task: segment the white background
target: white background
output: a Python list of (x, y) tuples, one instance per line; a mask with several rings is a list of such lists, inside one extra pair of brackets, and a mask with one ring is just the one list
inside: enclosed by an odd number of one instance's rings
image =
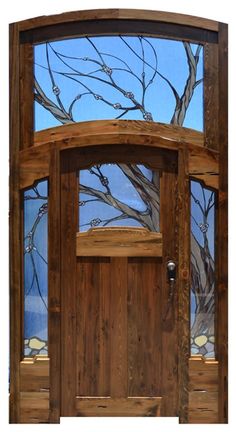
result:
[[(235, 372), (236, 368), (235, 332), (236, 328), (235, 318), (236, 314), (235, 307), (235, 285), (233, 277), (236, 269), (234, 264), (236, 237), (236, 197), (235, 190), (236, 154), (235, 150), (236, 142), (236, 118), (233, 100), (236, 96), (235, 89), (235, 49), (236, 33), (235, 29), (236, 23), (233, 0), (157, 0), (146, 0), (142, 2), (138, 0), (101, 0), (97, 1), (89, 0), (81, 2), (74, 0), (6, 0), (1, 2), (0, 23), (0, 54), (1, 58), (0, 77), (0, 120), (1, 128), (0, 151), (0, 189), (1, 193), (0, 216), (0, 228), (1, 232), (0, 239), (1, 250), (0, 269), (0, 290), (1, 294), (0, 311), (0, 420), (1, 430), (24, 431), (30, 430), (71, 431), (90, 432), (123, 431), (148, 432), (159, 431), (194, 430), (199, 429), (203, 431), (230, 430), (235, 427), (236, 412), (235, 401), (236, 376)], [(229, 302), (230, 308), (230, 362), (229, 385), (230, 396), (229, 415), (229, 425), (178, 425), (176, 419), (140, 418), (133, 419), (121, 418), (110, 419), (100, 418), (84, 418), (62, 419), (60, 425), (8, 425), (8, 396), (7, 392), (8, 368), (8, 320), (9, 316), (8, 311), (9, 304), (8, 293), (8, 140), (8, 27), (9, 23), (43, 15), (49, 15), (69, 11), (85, 9), (96, 9), (100, 8), (127, 8), (160, 10), (188, 14), (212, 19), (228, 23), (229, 27), (230, 79), (229, 97), (230, 101), (230, 116), (229, 120), (230, 132), (229, 163), (230, 185), (230, 229), (229, 236), (230, 290)]]

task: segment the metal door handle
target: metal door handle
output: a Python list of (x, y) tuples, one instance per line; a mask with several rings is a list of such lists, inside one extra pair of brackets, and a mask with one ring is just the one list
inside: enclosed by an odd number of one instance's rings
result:
[(176, 265), (174, 261), (171, 260), (167, 262), (167, 267), (166, 265), (167, 271), (167, 277), (169, 284), (169, 290), (166, 308), (165, 313), (163, 317), (163, 320), (166, 320), (171, 305), (174, 297), (174, 293), (176, 276)]

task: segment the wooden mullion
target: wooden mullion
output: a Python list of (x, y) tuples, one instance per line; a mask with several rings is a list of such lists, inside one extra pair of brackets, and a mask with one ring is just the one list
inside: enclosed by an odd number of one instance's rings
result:
[(178, 167), (179, 171), (178, 180), (178, 188), (179, 204), (178, 209), (179, 213), (178, 217), (179, 237), (179, 258), (178, 263), (179, 267), (178, 272), (179, 276), (178, 305), (179, 312), (178, 317), (179, 321), (178, 354), (179, 362), (178, 360), (179, 402), (178, 406), (179, 414), (179, 419), (180, 423), (188, 423), (188, 362), (190, 350), (190, 313), (189, 309), (190, 301), (190, 198), (188, 164), (188, 150), (184, 146), (179, 152), (179, 162)]
[(20, 45), (20, 103), (21, 107), (20, 114), (21, 144), (21, 149), (25, 149), (29, 147), (33, 146), (34, 126), (34, 82), (33, 61), (34, 49), (31, 43), (28, 42)]
[(59, 149), (55, 148), (50, 151), (49, 193), (48, 229), (48, 302), (49, 306), (48, 329), (48, 340), (50, 363), (50, 415), (49, 417), (50, 423), (60, 423), (60, 370), (61, 366), (60, 364), (61, 354), (60, 350), (61, 336), (60, 323), (61, 305), (60, 282), (60, 153)]
[(62, 155), (61, 168), (61, 302), (62, 306), (61, 317), (61, 340), (65, 342), (61, 344), (61, 395), (61, 416), (75, 416), (76, 386), (76, 364), (75, 360), (76, 354), (76, 348), (75, 344), (76, 338), (76, 282), (77, 284), (76, 273), (77, 264), (76, 259), (76, 238), (78, 215), (77, 182), (76, 173), (73, 168), (73, 159), (71, 162), (68, 154)]
[(20, 203), (19, 180), (19, 160), (20, 138), (20, 120), (19, 116), (20, 110), (20, 99), (19, 78), (20, 74), (19, 65), (19, 31), (18, 24), (14, 24), (10, 26), (10, 218), (9, 222), (10, 228), (10, 423), (18, 423), (20, 418), (20, 364), (22, 348), (22, 335), (21, 326), (22, 308), (21, 279), (22, 275), (21, 270), (21, 235), (20, 230), (21, 226), (20, 219)]
[(204, 120), (205, 142), (205, 146), (210, 149), (219, 150), (218, 136), (219, 120), (218, 97), (219, 99), (218, 74), (218, 47), (216, 44), (208, 43), (204, 47)]
[(228, 352), (227, 348), (228, 336), (228, 248), (228, 158), (228, 60), (227, 56), (228, 38), (228, 25), (219, 23), (219, 116), (219, 149), (220, 153), (219, 170), (219, 197), (218, 220), (218, 252), (218, 279), (218, 337), (217, 341), (218, 345), (219, 371), (219, 423), (227, 423), (228, 419), (228, 406), (227, 393), (228, 371)]

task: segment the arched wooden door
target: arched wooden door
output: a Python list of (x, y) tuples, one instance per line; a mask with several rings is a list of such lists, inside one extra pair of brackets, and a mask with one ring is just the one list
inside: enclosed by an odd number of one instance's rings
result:
[[(177, 297), (176, 293), (177, 281), (171, 287), (167, 273), (167, 261), (172, 260), (177, 264), (178, 245), (177, 214), (177, 152), (141, 146), (104, 145), (97, 153), (93, 147), (62, 152), (61, 185), (61, 277), (62, 311), (61, 344), (62, 348), (61, 371), (61, 416), (177, 416)], [(85, 201), (81, 201), (84, 192), (88, 194), (86, 203), (92, 199), (101, 206), (102, 199), (105, 207), (112, 207), (108, 200), (112, 200), (116, 211), (118, 206), (121, 216), (110, 216), (108, 223), (100, 220), (96, 229), (96, 206), (86, 212)], [(143, 213), (143, 219), (138, 220), (134, 205), (128, 204), (129, 196), (133, 192), (136, 188), (136, 200), (142, 199), (146, 207)], [(126, 200), (123, 208), (119, 197), (122, 188), (126, 189)], [(79, 223), (79, 217), (91, 218), (87, 224)], [(89, 185), (97, 176), (98, 186)], [(116, 190), (112, 188), (115, 181), (121, 182)], [(87, 186), (83, 185), (87, 173)], [(78, 231), (84, 227), (88, 231)], [(132, 210), (130, 215), (127, 208)]]

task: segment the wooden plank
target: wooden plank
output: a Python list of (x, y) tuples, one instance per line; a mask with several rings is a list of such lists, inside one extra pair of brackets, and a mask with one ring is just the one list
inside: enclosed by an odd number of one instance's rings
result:
[(179, 382), (178, 386), (179, 396), (179, 402), (178, 406), (180, 423), (188, 423), (188, 369), (189, 347), (190, 340), (189, 317), (190, 291), (189, 283), (190, 279), (190, 196), (189, 187), (188, 164), (188, 151), (183, 146), (183, 149), (179, 151), (179, 163), (178, 167), (179, 171), (178, 180), (178, 208), (179, 212), (178, 219), (179, 249), (178, 272), (179, 281), (178, 298), (178, 309), (179, 325), (178, 330), (179, 334), (178, 339), (178, 345), (179, 349), (178, 358), (178, 378)]
[(76, 327), (76, 305), (75, 301), (76, 295), (76, 237), (78, 210), (78, 204), (75, 198), (77, 194), (77, 181), (76, 174), (71, 168), (69, 160), (66, 154), (62, 160), (61, 168), (62, 172), (61, 177), (61, 302), (62, 306), (61, 315), (61, 339), (66, 342), (62, 344), (61, 351), (61, 416), (75, 416), (75, 410), (76, 382), (75, 378), (76, 374), (75, 353)]
[(160, 259), (154, 258), (129, 258), (128, 261), (128, 355), (128, 396), (161, 396), (161, 294), (161, 287), (162, 263)]
[(47, 391), (44, 391), (40, 392), (21, 392), (20, 395), (20, 401), (21, 409), (33, 409), (42, 410), (40, 409), (48, 410), (49, 408), (49, 392)]
[(44, 409), (44, 408), (39, 409), (35, 408), (29, 408), (25, 407), (27, 408), (21, 408), (20, 417), (20, 423), (26, 424), (28, 423), (33, 424), (48, 423), (49, 421), (49, 412), (48, 408)]
[(68, 38), (101, 35), (118, 35), (122, 34), (131, 35), (138, 35), (155, 36), (161, 38), (179, 40), (185, 40), (191, 42), (208, 42), (217, 43), (217, 32), (212, 31), (187, 25), (181, 25), (173, 23), (157, 22), (151, 20), (135, 19), (129, 18), (131, 19), (114, 19), (78, 21), (72, 21), (66, 24), (64, 23), (60, 23), (52, 25), (46, 25), (34, 31), (34, 29), (22, 32), (21, 37), (21, 43), (30, 42), (34, 44), (42, 42)]
[(110, 392), (111, 397), (127, 397), (127, 258), (123, 257), (112, 257), (111, 260), (112, 290), (110, 311), (111, 317), (111, 367), (110, 371), (111, 375)]
[[(49, 176), (50, 156), (51, 153), (55, 147), (53, 144), (51, 145), (46, 145), (35, 148), (31, 147), (27, 149), (20, 152), (19, 161), (20, 170), (19, 179), (19, 186), (21, 189), (29, 187), (34, 184), (34, 182), (38, 180)], [(60, 150), (60, 148), (57, 149)]]
[(219, 122), (219, 112), (218, 101), (219, 97), (218, 76), (218, 46), (215, 44), (207, 43), (204, 48), (204, 118), (205, 140), (205, 146), (210, 149), (219, 150), (218, 132)]
[(147, 228), (111, 227), (105, 228), (94, 228), (90, 229), (86, 232), (77, 233), (76, 250), (77, 256), (127, 256), (162, 256), (162, 233), (150, 232)]
[(20, 388), (21, 392), (33, 392), (33, 391), (37, 392), (49, 390), (49, 358), (45, 357), (45, 358), (40, 359), (36, 356), (34, 359), (21, 361), (20, 366)]
[(110, 291), (111, 287), (110, 278), (110, 258), (82, 257), (77, 260), (77, 277), (76, 314), (77, 318), (76, 337), (76, 385), (77, 387), (76, 394), (80, 396), (109, 396), (110, 392)]
[(218, 361), (212, 360), (207, 361), (202, 357), (193, 357), (189, 359), (189, 391), (201, 391), (214, 392), (218, 392), (218, 373), (219, 365)]
[(107, 417), (105, 416), (114, 417), (129, 417), (136, 416), (141, 417), (160, 416), (161, 408), (161, 397), (131, 397), (127, 398), (76, 398), (76, 402), (77, 416), (90, 416), (88, 417), (98, 416)]
[(55, 15), (38, 17), (26, 20), (20, 22), (20, 31), (26, 31), (35, 27), (39, 28), (45, 26), (63, 23), (63, 24), (75, 21), (99, 20), (114, 19), (126, 19), (146, 20), (169, 23), (174, 23), (180, 25), (186, 25), (213, 31), (218, 32), (218, 22), (204, 18), (197, 17), (184, 14), (172, 13), (163, 11), (126, 9), (97, 9), (95, 10), (85, 10), (69, 12)]
[(20, 405), (19, 401), (20, 379), (20, 362), (22, 350), (22, 344), (23, 338), (22, 334), (21, 319), (22, 304), (21, 303), (21, 279), (22, 275), (21, 266), (21, 259), (22, 249), (21, 240), (20, 203), (19, 180), (19, 160), (20, 138), (20, 120), (19, 116), (20, 110), (20, 97), (19, 80), (20, 76), (19, 63), (19, 31), (18, 24), (12, 24), (10, 27), (10, 38), (9, 42), (10, 58), (9, 66), (10, 88), (10, 198), (9, 221), (10, 251), (9, 249), (10, 269), (10, 405), (9, 409), (10, 419), (10, 423), (18, 423), (20, 419)]
[(33, 146), (34, 110), (33, 104), (34, 102), (34, 83), (33, 64), (34, 48), (31, 43), (20, 44), (20, 102), (21, 106), (20, 111), (21, 120), (20, 118), (21, 134), (21, 149), (24, 149)]
[(202, 181), (207, 186), (215, 189), (219, 189), (219, 153), (211, 150), (190, 147), (189, 150), (189, 165), (188, 169), (189, 171), (189, 175), (195, 179)]
[(162, 339), (162, 387), (163, 403), (162, 416), (177, 416), (178, 412), (178, 393), (177, 372), (178, 368), (177, 359), (177, 353), (173, 356), (173, 347), (178, 347), (177, 330), (177, 309), (178, 299), (177, 295), (178, 285), (178, 280), (176, 283), (173, 297), (171, 301), (169, 297), (170, 289), (169, 282), (166, 275), (166, 265), (169, 260), (173, 260), (178, 264), (178, 224), (177, 213), (178, 197), (177, 164), (172, 164), (172, 172), (163, 172), (161, 179), (161, 207), (160, 211), (161, 219), (161, 230), (163, 234), (163, 249), (162, 272), (162, 288), (161, 295), (162, 313), (161, 317)]
[[(62, 143), (61, 148), (69, 148), (77, 145), (82, 146), (116, 143), (123, 143), (125, 139), (129, 139), (128, 144), (140, 144), (140, 135), (142, 145), (153, 146), (164, 146), (169, 147), (169, 141), (175, 142), (177, 147), (177, 143), (189, 143), (203, 147), (204, 145), (204, 137), (203, 133), (192, 129), (185, 128), (178, 126), (159, 123), (133, 120), (96, 120), (63, 125), (47, 129), (34, 133), (34, 145), (37, 146), (52, 142), (57, 143)], [(146, 142), (142, 138), (146, 137)]]
[(60, 363), (61, 355), (60, 336), (61, 313), (60, 294), (60, 209), (60, 157), (59, 150), (55, 148), (50, 151), (50, 172), (49, 177), (50, 181), (49, 188), (48, 233), (48, 302), (49, 306), (48, 333), (48, 342), (50, 361), (50, 423), (60, 423)]
[(228, 419), (228, 397), (227, 393), (228, 381), (228, 288), (228, 193), (228, 57), (228, 25), (220, 23), (219, 26), (219, 150), (220, 154), (219, 177), (219, 200), (217, 225), (218, 235), (218, 242), (217, 246), (218, 250), (217, 257), (218, 281), (217, 333), (217, 354), (220, 361), (219, 364), (219, 418), (221, 423), (227, 423)]

